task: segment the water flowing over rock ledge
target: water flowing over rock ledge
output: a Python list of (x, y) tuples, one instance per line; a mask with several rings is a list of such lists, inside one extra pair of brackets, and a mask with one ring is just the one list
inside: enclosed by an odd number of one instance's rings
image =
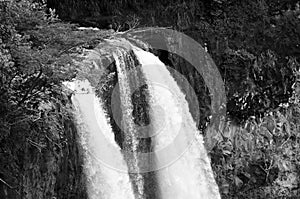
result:
[[(179, 61), (171, 60), (175, 55), (169, 54), (159, 49), (154, 49), (148, 44), (131, 35), (129, 33), (119, 33), (109, 38), (102, 41), (93, 49), (85, 49), (83, 56), (84, 60), (79, 63), (78, 73), (75, 81), (75, 88), (72, 88), (74, 93), (85, 95), (85, 94), (94, 93), (103, 101), (103, 107), (106, 111), (113, 130), (115, 140), (121, 149), (125, 149), (130, 151), (135, 142), (122, 131), (112, 116), (114, 111), (116, 117), (124, 115), (124, 110), (131, 110), (133, 118), (127, 118), (127, 120), (132, 120), (132, 124), (137, 124), (141, 126), (146, 125), (151, 122), (149, 110), (149, 92), (143, 72), (141, 72), (141, 65), (135, 54), (133, 44), (140, 48), (151, 52), (157, 55), (164, 63), (181, 72), (188, 80), (191, 85), (199, 88), (198, 82), (192, 82), (191, 69), (187, 69), (186, 65)], [(86, 163), (86, 150), (82, 144), (82, 138), (78, 137), (81, 133), (76, 122), (75, 116), (71, 116), (65, 117), (61, 115), (59, 105), (50, 104), (50, 110), (58, 113), (55, 119), (60, 121), (63, 129), (63, 134), (53, 138), (49, 138), (49, 146), (58, 149), (53, 151), (46, 149), (38, 152), (34, 142), (28, 146), (24, 152), (23, 173), (22, 181), (21, 195), (16, 194), (6, 187), (1, 188), (0, 195), (4, 198), (45, 198), (49, 197), (62, 198), (88, 198), (89, 179), (87, 179)], [(134, 172), (129, 175), (136, 198), (160, 198), (164, 192), (160, 186), (158, 174), (154, 171), (138, 173)], [(144, 84), (140, 89), (136, 90), (128, 100), (132, 101), (132, 107), (122, 107), (125, 102), (120, 98), (112, 102), (116, 104), (112, 107), (111, 100), (113, 89), (117, 82), (121, 82), (128, 81), (128, 88), (138, 87)], [(150, 138), (139, 138), (134, 152), (139, 151), (145, 153), (152, 152), (155, 148)], [(142, 165), (140, 157), (128, 156), (124, 155), (130, 169), (147, 168), (149, 165)], [(63, 96), (64, 106), (68, 106), (68, 114), (77, 114), (71, 104), (70, 99), (73, 94), (69, 90), (65, 90)], [(184, 87), (180, 78), (176, 78), (176, 72), (171, 70), (171, 73), (179, 86), (186, 96), (190, 96), (188, 90), (193, 88)], [(87, 88), (79, 86), (84, 80), (88, 80), (92, 87)], [(137, 71), (136, 75), (132, 76), (125, 73), (128, 71)], [(104, 191), (98, 188), (94, 190), (105, 195)], [(130, 77), (128, 80), (120, 78), (120, 74), (124, 74), (124, 78)], [(119, 64), (125, 60), (124, 64), (121, 69)], [(11, 182), (8, 177), (3, 177), (7, 182)], [(136, 162), (131, 162), (134, 158), (138, 158)], [(171, 196), (167, 194), (162, 198), (167, 198)], [(193, 100), (187, 98), (188, 103)], [(132, 163), (132, 168), (128, 163), (130, 162)], [(203, 89), (198, 89), (200, 93)], [(193, 111), (193, 106), (189, 108)], [(216, 196), (211, 198), (218, 198), (217, 194)], [(121, 122), (122, 118), (117, 119)], [(149, 164), (153, 163), (152, 159)], [(163, 176), (166, 174), (159, 174)]]
[[(154, 146), (153, 139), (146, 134), (146, 138), (134, 138), (136, 129), (135, 125), (147, 125), (149, 122), (149, 111), (147, 107), (149, 107), (149, 94), (147, 82), (144, 76), (146, 72), (141, 70), (142, 62), (143, 57), (136, 58), (137, 54), (136, 49), (132, 44), (136, 44), (146, 50), (150, 49), (148, 44), (133, 38), (134, 39), (123, 38), (121, 34), (106, 40), (94, 49), (87, 52), (86, 58), (81, 67), (84, 69), (79, 72), (76, 85), (79, 86), (75, 92), (75, 96), (86, 93), (95, 93), (103, 103), (103, 107), (108, 116), (108, 120), (111, 125), (115, 139), (123, 153), (125, 159), (127, 163), (129, 175), (136, 198), (168, 198), (172, 195), (165, 194), (158, 179), (162, 180), (157, 175), (158, 172), (151, 170), (151, 166), (157, 161), (151, 157), (144, 159), (140, 159), (141, 157), (134, 155), (140, 152), (151, 154)], [(209, 191), (205, 191), (204, 186), (212, 186), (209, 190), (215, 190), (216, 185), (208, 179), (200, 186), (200, 191), (209, 198), (218, 198), (217, 194)], [(186, 157), (191, 163), (195, 160), (205, 158), (206, 152), (197, 155), (197, 148), (190, 157)], [(204, 173), (210, 173), (210, 162), (206, 160), (200, 166), (205, 172), (199, 175), (205, 180)], [(195, 184), (190, 187), (192, 193), (180, 192), (178, 196), (188, 194), (193, 198), (198, 198), (196, 189), (198, 189)], [(84, 88), (80, 88), (80, 85), (85, 78), (92, 84), (93, 89)], [(146, 56), (152, 56), (152, 60), (159, 59), (149, 52)], [(128, 125), (124, 127), (130, 129), (129, 133), (124, 131), (122, 124)], [(161, 65), (160, 67), (165, 67), (162, 62), (152, 62)], [(201, 149), (205, 151), (203, 145), (203, 141), (200, 141)], [(176, 169), (171, 172), (177, 172), (176, 175), (182, 172)], [(119, 84), (116, 92), (115, 90), (116, 84)], [(166, 68), (165, 76), (169, 73)], [(182, 82), (181, 78), (175, 80)], [(182, 100), (186, 100), (183, 94)], [(146, 164), (140, 164), (146, 160)], [(157, 117), (152, 114), (153, 119)], [(188, 122), (186, 125), (194, 124)], [(182, 91), (187, 87), (182, 87)], [(113, 100), (114, 95), (118, 95)], [(175, 92), (183, 92), (178, 90)], [(160, 70), (159, 68), (154, 70)]]

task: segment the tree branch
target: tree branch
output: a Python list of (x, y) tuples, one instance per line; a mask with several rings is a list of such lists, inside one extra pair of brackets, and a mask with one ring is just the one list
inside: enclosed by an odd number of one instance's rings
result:
[(32, 86), (30, 88), (25, 94), (22, 99), (18, 102), (18, 105), (21, 105), (23, 102), (24, 104), (24, 102), (32, 91), (36, 86), (39, 80), (39, 79), (41, 76), (43, 72), (41, 68), (39, 73), (33, 82)]
[(11, 189), (15, 189), (13, 187), (6, 182), (1, 178), (0, 177), (0, 181)]

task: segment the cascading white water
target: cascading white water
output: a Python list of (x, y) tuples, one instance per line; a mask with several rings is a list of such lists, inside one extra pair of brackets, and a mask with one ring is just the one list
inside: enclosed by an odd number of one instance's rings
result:
[[(209, 159), (203, 144), (203, 140), (189, 111), (188, 105), (184, 95), (166, 67), (157, 57), (150, 53), (134, 47), (134, 52), (142, 66), (142, 69), (145, 74), (146, 80), (149, 86), (149, 91), (151, 98), (149, 103), (152, 110), (150, 116), (152, 121), (163, 120), (162, 125), (152, 125), (157, 133), (152, 139), (153, 146), (156, 152), (158, 181), (162, 199), (181, 199), (185, 198), (194, 199), (216, 199), (220, 198), (218, 187), (215, 182)], [(162, 118), (161, 109), (165, 112)], [(161, 152), (166, 147), (165, 153)], [(189, 143), (190, 140), (194, 140), (194, 142)]]
[[(64, 83), (74, 91), (76, 85), (81, 84), (81, 88), (86, 90), (78, 92), (72, 97), (72, 101), (76, 109), (76, 118), (80, 137), (80, 141), (83, 149), (85, 164), (84, 162), (85, 174), (87, 178), (87, 186), (89, 199), (135, 199), (131, 183), (129, 178), (128, 173), (111, 168), (110, 165), (106, 165), (101, 160), (109, 159), (110, 161), (114, 161), (112, 165), (117, 165), (124, 170), (125, 170), (127, 166), (119, 147), (114, 140), (114, 134), (103, 109), (99, 98), (97, 98), (88, 81), (77, 81), (76, 83), (72, 82)], [(85, 92), (89, 89), (89, 93)]]
[[(207, 154), (203, 144), (203, 139), (198, 130), (190, 112), (189, 107), (184, 95), (165, 65), (153, 54), (133, 46), (134, 53), (141, 65), (142, 72), (148, 87), (151, 124), (152, 146), (155, 156), (155, 165), (148, 168), (156, 168), (156, 175), (161, 199), (219, 199), (220, 197)], [(88, 180), (87, 184), (89, 199), (139, 199), (148, 198), (145, 193), (147, 181), (143, 176), (139, 157), (139, 138), (135, 137), (139, 134), (133, 119), (132, 83), (139, 80), (139, 75), (135, 69), (129, 71), (130, 67), (136, 67), (132, 57), (128, 53), (128, 48), (124, 49), (118, 47), (113, 54), (118, 75), (119, 90), (122, 112), (122, 123), (125, 136), (124, 145), (125, 149), (122, 153), (114, 138), (114, 133), (102, 105), (101, 99), (97, 98), (88, 81), (79, 81), (75, 84), (81, 84), (89, 93), (75, 93), (72, 99), (75, 106), (81, 144), (85, 155), (85, 173)], [(113, 168), (121, 168), (121, 172)]]
[(120, 90), (121, 105), (122, 111), (122, 115), (124, 122), (122, 122), (123, 127), (122, 128), (125, 132), (125, 147), (131, 147), (126, 149), (129, 153), (123, 155), (130, 155), (126, 156), (127, 162), (129, 169), (132, 173), (133, 177), (133, 182), (137, 187), (137, 191), (136, 198), (142, 199), (144, 194), (144, 183), (143, 178), (139, 170), (139, 161), (137, 156), (138, 148), (138, 140), (136, 136), (137, 134), (134, 124), (134, 119), (132, 114), (133, 110), (133, 103), (131, 99), (132, 89), (130, 83), (133, 83), (137, 80), (133, 78), (133, 82), (131, 82), (131, 77), (137, 77), (136, 70), (129, 71), (129, 67), (135, 67), (133, 62), (132, 57), (128, 56), (128, 52), (124, 49), (118, 49), (113, 55), (115, 62), (116, 60), (116, 64), (118, 75), (118, 79)]

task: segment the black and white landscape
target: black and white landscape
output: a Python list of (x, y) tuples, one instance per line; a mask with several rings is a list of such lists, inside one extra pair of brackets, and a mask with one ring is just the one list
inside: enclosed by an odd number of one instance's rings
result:
[(300, 190), (300, 0), (252, 0), (248, 1), (226, 0), (176, 0), (160, 1), (110, 0), (0, 0), (0, 199), (207, 199), (300, 198)]

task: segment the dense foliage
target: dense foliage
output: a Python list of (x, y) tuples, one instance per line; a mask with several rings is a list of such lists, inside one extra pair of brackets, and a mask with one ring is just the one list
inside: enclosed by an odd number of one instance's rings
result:
[(295, 72), (297, 78), (293, 86), (293, 96), (289, 99), (289, 103), (284, 106), (279, 107), (271, 111), (259, 120), (249, 119), (242, 125), (236, 125), (229, 121), (222, 123), (219, 128), (218, 141), (211, 153), (212, 157), (213, 166), (222, 195), (226, 198), (293, 198), (297, 198), (300, 192), (299, 188), (300, 148), (300, 113), (299, 94), (300, 83), (299, 85), (300, 72)]
[[(76, 74), (76, 60), (80, 61), (79, 55), (84, 47), (88, 48), (95, 45), (95, 41), (104, 36), (94, 33), (87, 34), (83, 31), (76, 31), (75, 26), (70, 24), (60, 22), (52, 11), (47, 15), (45, 5), (28, 0), (0, 1), (0, 182), (0, 198), (5, 197), (7, 193), (12, 193), (11, 198), (45, 198), (46, 196), (59, 194), (61, 198), (67, 198), (76, 192), (83, 197), (84, 189), (80, 176), (81, 172), (79, 156), (75, 138), (76, 130), (72, 115), (70, 101), (67, 97), (67, 93), (62, 86), (62, 82), (73, 78)], [(60, 176), (60, 183), (54, 183), (58, 175)], [(77, 165), (73, 165), (76, 160)]]
[[(207, 130), (206, 136), (216, 135), (217, 141), (211, 152), (213, 166), (222, 195), (226, 198), (267, 198), (299, 196), (299, 164), (300, 122), (299, 99), (300, 14), (299, 1), (289, 0), (254, 0), (248, 1), (226, 0), (186, 0), (154, 1), (119, 0), (109, 1), (87, 0), (47, 0), (48, 8), (55, 8), (61, 19), (85, 25), (122, 30), (145, 26), (161, 26), (170, 27), (184, 32), (202, 44), (207, 46), (208, 50), (221, 72), (226, 85), (228, 104), (228, 120), (220, 125), (220, 131), (216, 134)], [(71, 120), (67, 98), (63, 93), (62, 82), (74, 78), (77, 68), (75, 61), (84, 48), (92, 48), (108, 34), (101, 31), (95, 32), (77, 31), (75, 25), (64, 23), (57, 18), (53, 9), (47, 10), (42, 0), (12, 0), (10, 1), (0, 1), (0, 178), (0, 182), (20, 195), (25, 194), (26, 188), (22, 187), (22, 173), (26, 168), (24, 157), (25, 150), (40, 151), (50, 151), (58, 156), (67, 140), (66, 135), (66, 120)], [(206, 106), (200, 110), (210, 111)]]
[(291, 86), (294, 82), (293, 65), (287, 63), (296, 58), (299, 62), (300, 22), (299, 1), (254, 0), (248, 1), (227, 0), (199, 1), (189, 0), (183, 1), (179, 0), (161, 1), (138, 1), (133, 0), (123, 1), (100, 1), (92, 0), (80, 1), (72, 0), (64, 1), (48, 0), (48, 7), (56, 9), (61, 18), (83, 24), (107, 28), (112, 27), (118, 30), (125, 30), (129, 28), (148, 26), (160, 26), (171, 27), (184, 32), (203, 45), (207, 45), (209, 51), (223, 75), (226, 85), (228, 102), (227, 106), (230, 117), (238, 123), (243, 122), (251, 116), (261, 117), (267, 111), (276, 108), (279, 104), (287, 102), (292, 93)]
[(300, 40), (299, 11), (299, 6), (294, 10), (281, 10), (281, 14), (275, 12), (271, 4), (265, 1), (252, 1), (239, 4), (225, 5), (226, 9), (213, 21), (213, 25), (208, 30), (208, 40), (210, 51), (221, 71), (226, 82), (228, 102), (227, 107), (231, 118), (239, 122), (249, 118), (251, 116), (261, 117), (266, 111), (274, 109), (281, 103), (286, 103), (292, 94), (291, 87), (295, 79), (293, 72), (298, 66), (291, 63), (295, 59), (299, 61), (299, 49), (298, 45)]
[[(300, 42), (300, 14), (299, 1), (289, 0), (256, 0), (246, 1), (228, 0), (196, 1), (192, 0), (148, 1), (123, 0), (107, 1), (88, 0), (84, 1), (70, 0), (66, 1), (48, 0), (48, 7), (56, 9), (61, 18), (79, 23), (83, 25), (124, 30), (136, 27), (151, 26), (159, 26), (170, 27), (184, 32), (202, 44), (207, 46), (208, 50), (221, 72), (226, 85), (228, 117), (229, 121), (223, 122), (218, 133), (213, 133), (213, 129), (207, 129), (206, 136), (215, 136), (216, 142), (211, 152), (213, 166), (221, 192), (224, 198), (262, 198), (295, 197), (299, 195), (299, 118), (299, 88), (297, 75), (299, 70)], [(205, 107), (200, 107), (201, 110), (210, 111)], [(201, 87), (193, 85), (196, 90)], [(206, 112), (201, 115), (210, 115)]]

